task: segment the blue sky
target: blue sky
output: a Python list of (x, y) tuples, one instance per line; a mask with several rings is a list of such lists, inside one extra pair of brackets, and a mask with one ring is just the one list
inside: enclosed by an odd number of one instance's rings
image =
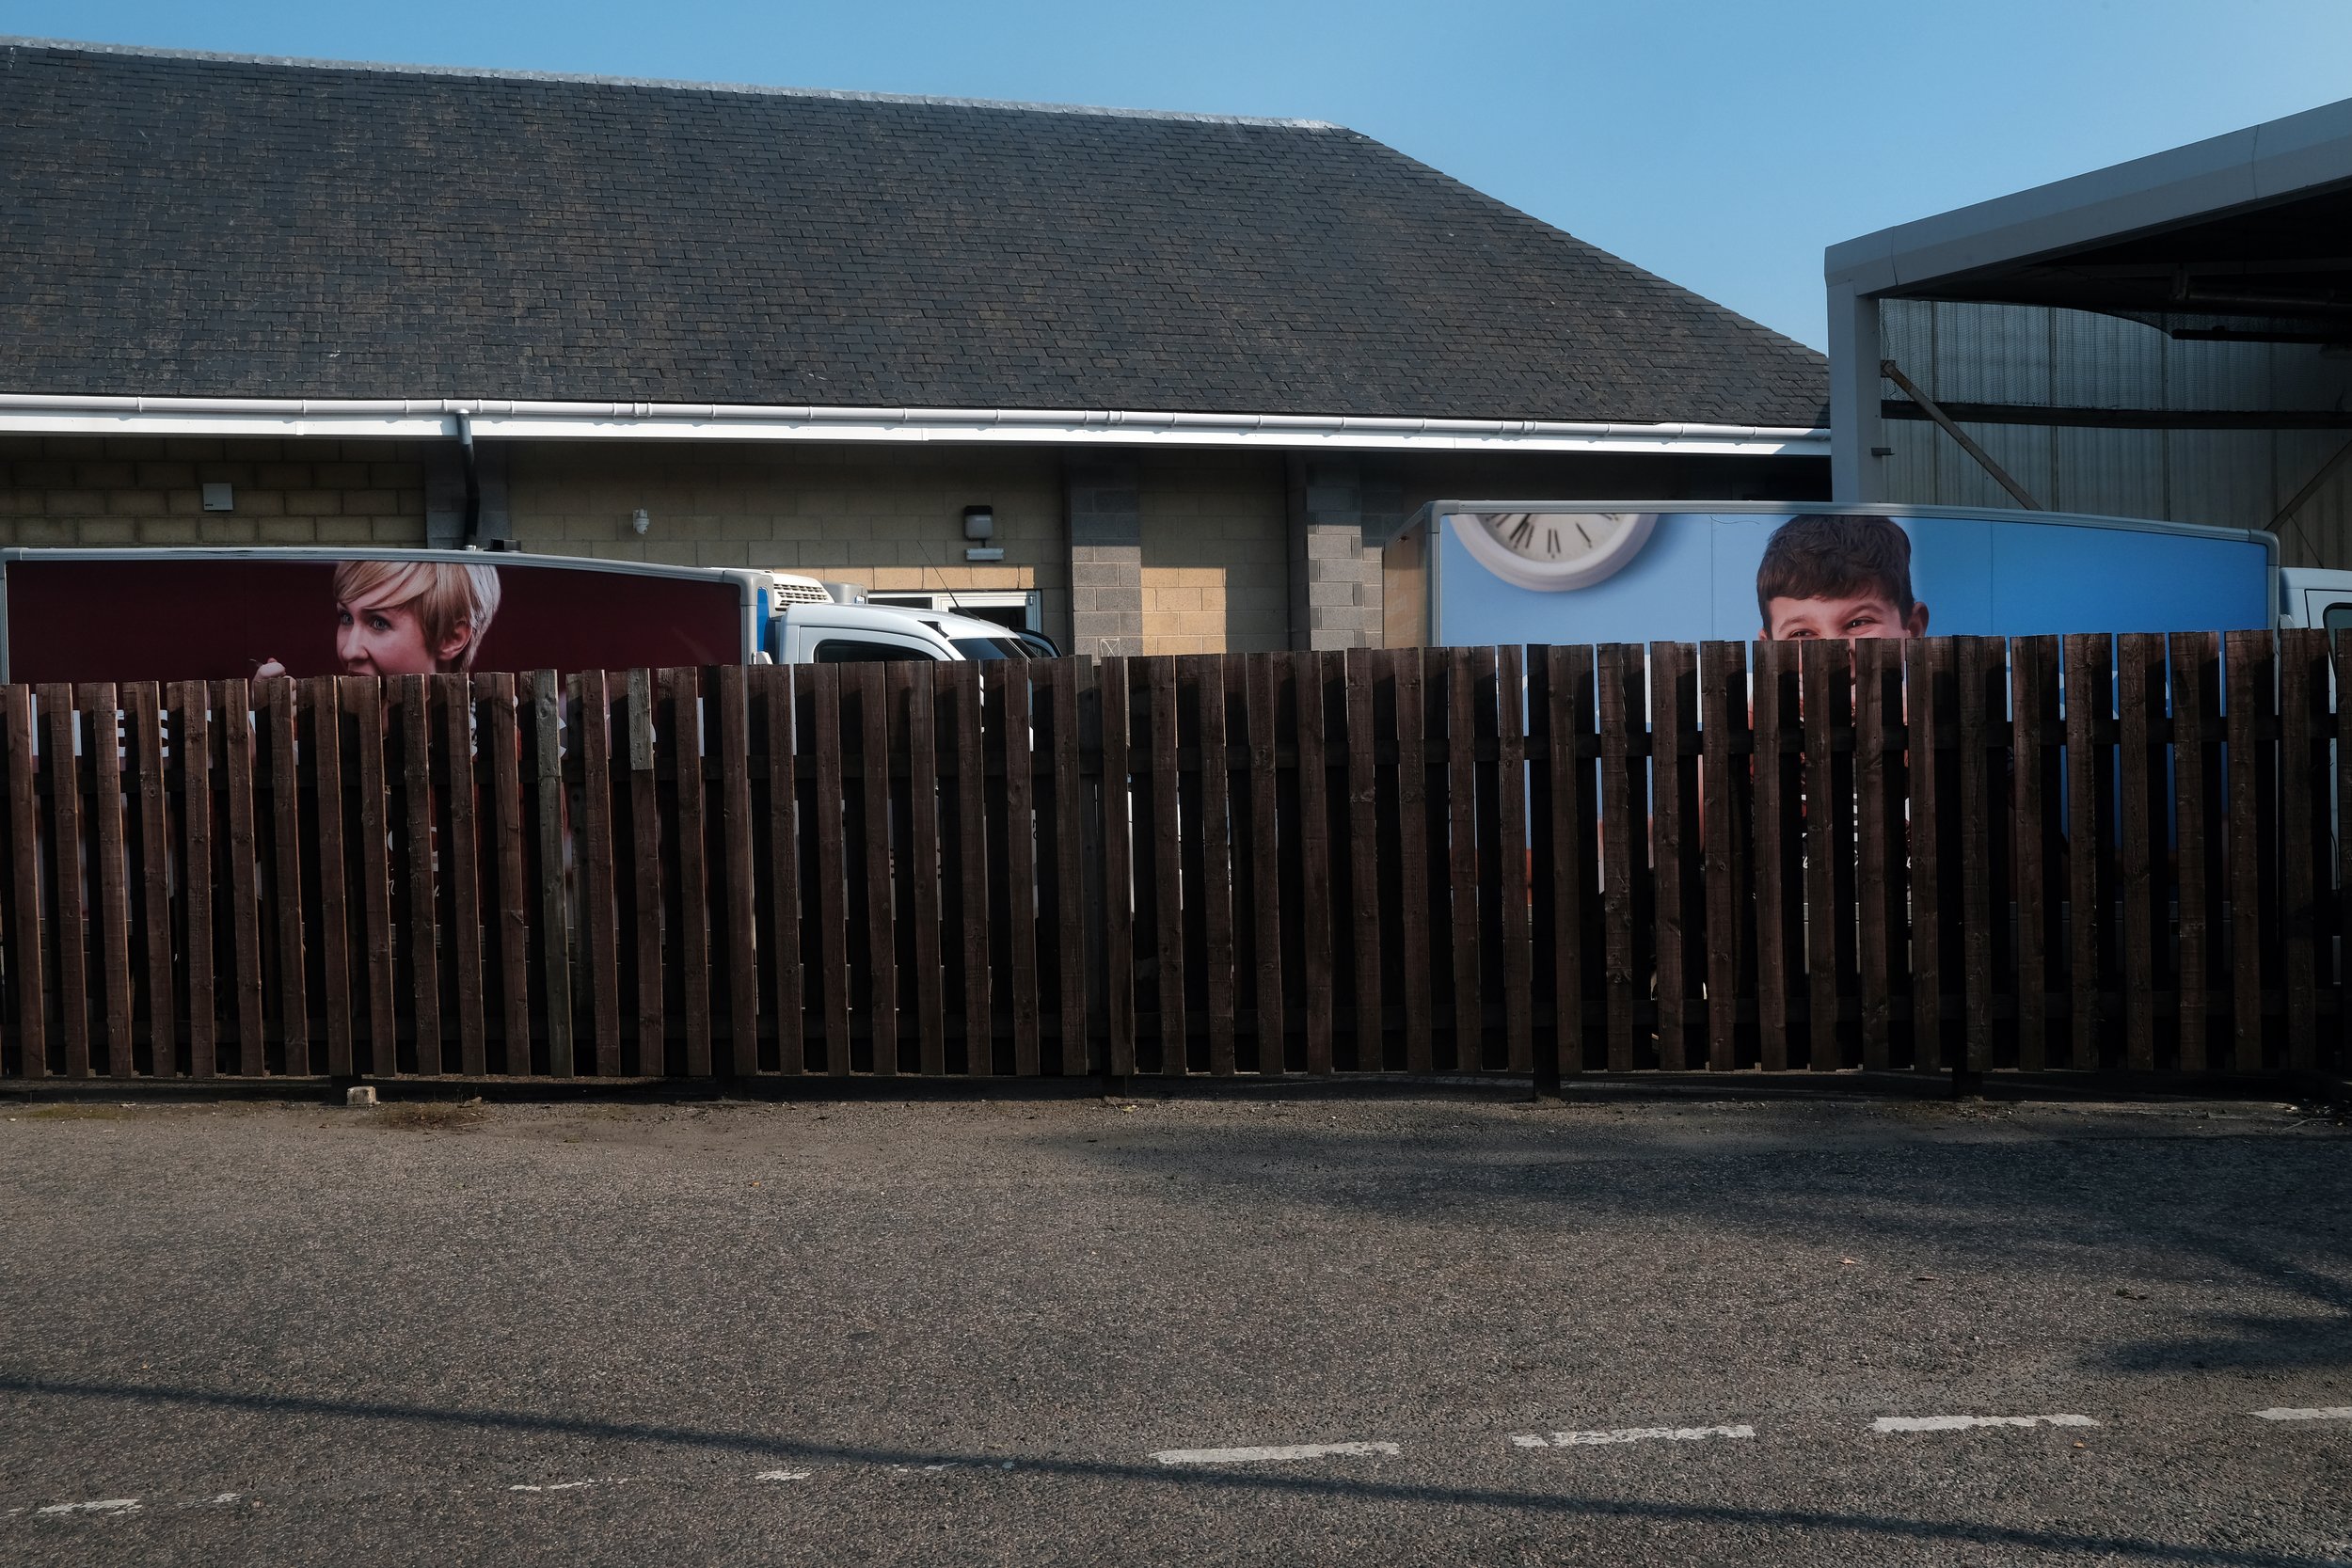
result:
[(1200, 0), (1152, 7), (1052, 0), (891, 0), (808, 5), (771, 0), (586, 0), (342, 7), (303, 0), (0, 0), (0, 33), (246, 53), (633, 75), (1319, 119), (1346, 123), (1534, 214), (1819, 348), (1824, 340), (1820, 255), (1827, 243), (2332, 101), (2352, 90), (2352, 0), (1976, 0), (1965, 7), (1912, 0), (1460, 1), (1439, 4), (1380, 0)]

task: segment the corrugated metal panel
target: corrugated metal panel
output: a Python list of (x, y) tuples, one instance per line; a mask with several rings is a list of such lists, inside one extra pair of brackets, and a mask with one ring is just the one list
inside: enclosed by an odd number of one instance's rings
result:
[[(2282, 560), (2288, 565), (2352, 568), (2352, 464), (2348, 464), (2279, 528)], [(2281, 507), (2352, 438), (2352, 431), (2280, 432), (2277, 440), (2276, 506)]]
[[(2273, 432), (2167, 432), (2169, 506), (2166, 515), (2174, 520), (2242, 528), (2265, 528), (2270, 523), (2282, 498), (2277, 491), (2277, 438)], [(2192, 341), (2168, 343), (2168, 407), (2194, 410), (2261, 410), (2278, 406), (2273, 344)]]
[(2275, 512), (2273, 495), (2273, 433), (2265, 432), (2167, 431), (2166, 436), (2169, 508), (2167, 515), (2173, 520), (2229, 527), (2259, 528), (2266, 525)]
[(2048, 401), (2056, 404), (2098, 407), (2164, 406), (2169, 340), (2159, 330), (2137, 323), (2083, 312), (2047, 310), (2053, 341), (2052, 374)]
[[(1936, 446), (1947, 439), (1932, 425), (1908, 420), (1887, 420), (1883, 427), (1884, 443), (1894, 449), (1892, 456), (1881, 460), (1883, 491), (1889, 500), (1917, 504), (1937, 504), (1939, 500)], [(1929, 370), (1934, 362), (1935, 305), (1926, 301), (1880, 301), (1881, 354), (1902, 366)], [(1881, 395), (1892, 395), (1892, 387), (1882, 385)]]
[(2055, 482), (2046, 504), (2058, 510), (2135, 517), (2164, 517), (2168, 502), (2165, 443), (2162, 432), (2112, 429), (2060, 428), (2055, 431)]
[(2303, 526), (2297, 536), (2312, 548), (2312, 559), (2307, 563), (2335, 569), (2352, 569), (2352, 467), (2340, 471), (2322, 492), (2312, 498), (2296, 515)]
[(2168, 341), (2167, 407), (2181, 409), (2263, 409), (2274, 406), (2272, 394), (2271, 344), (2236, 341)]
[(1924, 301), (1888, 300), (1879, 302), (1882, 356), (1890, 358), (1906, 367), (1929, 368), (1932, 363), (1935, 304)]
[(2042, 309), (1995, 305), (1944, 305), (1937, 306), (1934, 367), (1931, 378), (1923, 383), (1932, 397), (1947, 401), (2037, 404), (2048, 402), (2051, 380), (2049, 311)]
[[(1982, 449), (2045, 508), (2051, 506), (2053, 432), (2048, 427), (1964, 423), (1963, 427)], [(1942, 473), (1939, 487), (1951, 498), (1944, 503), (1962, 506), (2014, 509), (2020, 504), (1975, 459), (1937, 429), (1937, 460)]]
[[(2352, 360), (2300, 345), (2173, 341), (2142, 324), (2087, 313), (2010, 306), (1888, 301), (1880, 306), (1883, 348), (1939, 400), (2073, 406), (2238, 410), (2352, 407)], [(2280, 507), (2352, 432), (2167, 432), (2003, 425), (1969, 427), (1972, 436), (2045, 505), (2063, 510), (2249, 528), (2267, 528)], [(1958, 445), (1931, 423), (1888, 421), (1883, 478), (1889, 499), (1928, 504), (2005, 507), (2014, 502)], [(2352, 569), (2352, 467), (2348, 467), (2281, 531), (2282, 560)]]
[(1931, 423), (1891, 420), (1884, 426), (1888, 445), (1894, 447), (1894, 455), (1884, 460), (1886, 495), (1890, 500), (1920, 504), (1941, 504), (1942, 499), (1938, 484), (1938, 446), (1949, 446), (1948, 438)]
[(2344, 408), (2352, 397), (2352, 357), (2331, 355), (2313, 345), (2275, 345), (2272, 360), (2272, 399), (2274, 406), (2306, 408)]

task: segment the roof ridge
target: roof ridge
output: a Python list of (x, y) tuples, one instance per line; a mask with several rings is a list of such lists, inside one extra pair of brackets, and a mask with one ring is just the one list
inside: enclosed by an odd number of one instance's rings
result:
[(982, 109), (1316, 131), (1345, 130), (1341, 124), (1318, 119), (1223, 115), (1180, 111), (783, 87), (766, 85), (387, 62), (340, 60), (180, 49), (0, 35), (0, 50), (29, 49), (167, 59), (499, 81), (548, 82), (848, 102)]

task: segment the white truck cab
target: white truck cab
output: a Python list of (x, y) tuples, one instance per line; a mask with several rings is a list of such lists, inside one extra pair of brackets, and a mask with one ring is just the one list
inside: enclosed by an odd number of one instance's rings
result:
[(771, 608), (765, 652), (775, 663), (834, 663), (912, 660), (952, 661), (1015, 659), (1051, 656), (1050, 646), (1033, 634), (1022, 634), (997, 623), (947, 612), (844, 602), (842, 593), (808, 577), (771, 572)]
[(2284, 568), (2280, 573), (2280, 600), (2279, 625), (2289, 627), (2319, 627), (2332, 632), (2352, 628), (2352, 572), (2308, 568)]

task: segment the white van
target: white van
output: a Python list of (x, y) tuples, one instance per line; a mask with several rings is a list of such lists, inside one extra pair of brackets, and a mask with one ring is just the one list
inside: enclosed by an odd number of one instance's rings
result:
[(764, 652), (776, 663), (831, 663), (910, 660), (955, 661), (1054, 657), (1054, 646), (1037, 633), (1017, 631), (1000, 623), (946, 611), (865, 603), (855, 590), (795, 574), (770, 572), (772, 608)]

